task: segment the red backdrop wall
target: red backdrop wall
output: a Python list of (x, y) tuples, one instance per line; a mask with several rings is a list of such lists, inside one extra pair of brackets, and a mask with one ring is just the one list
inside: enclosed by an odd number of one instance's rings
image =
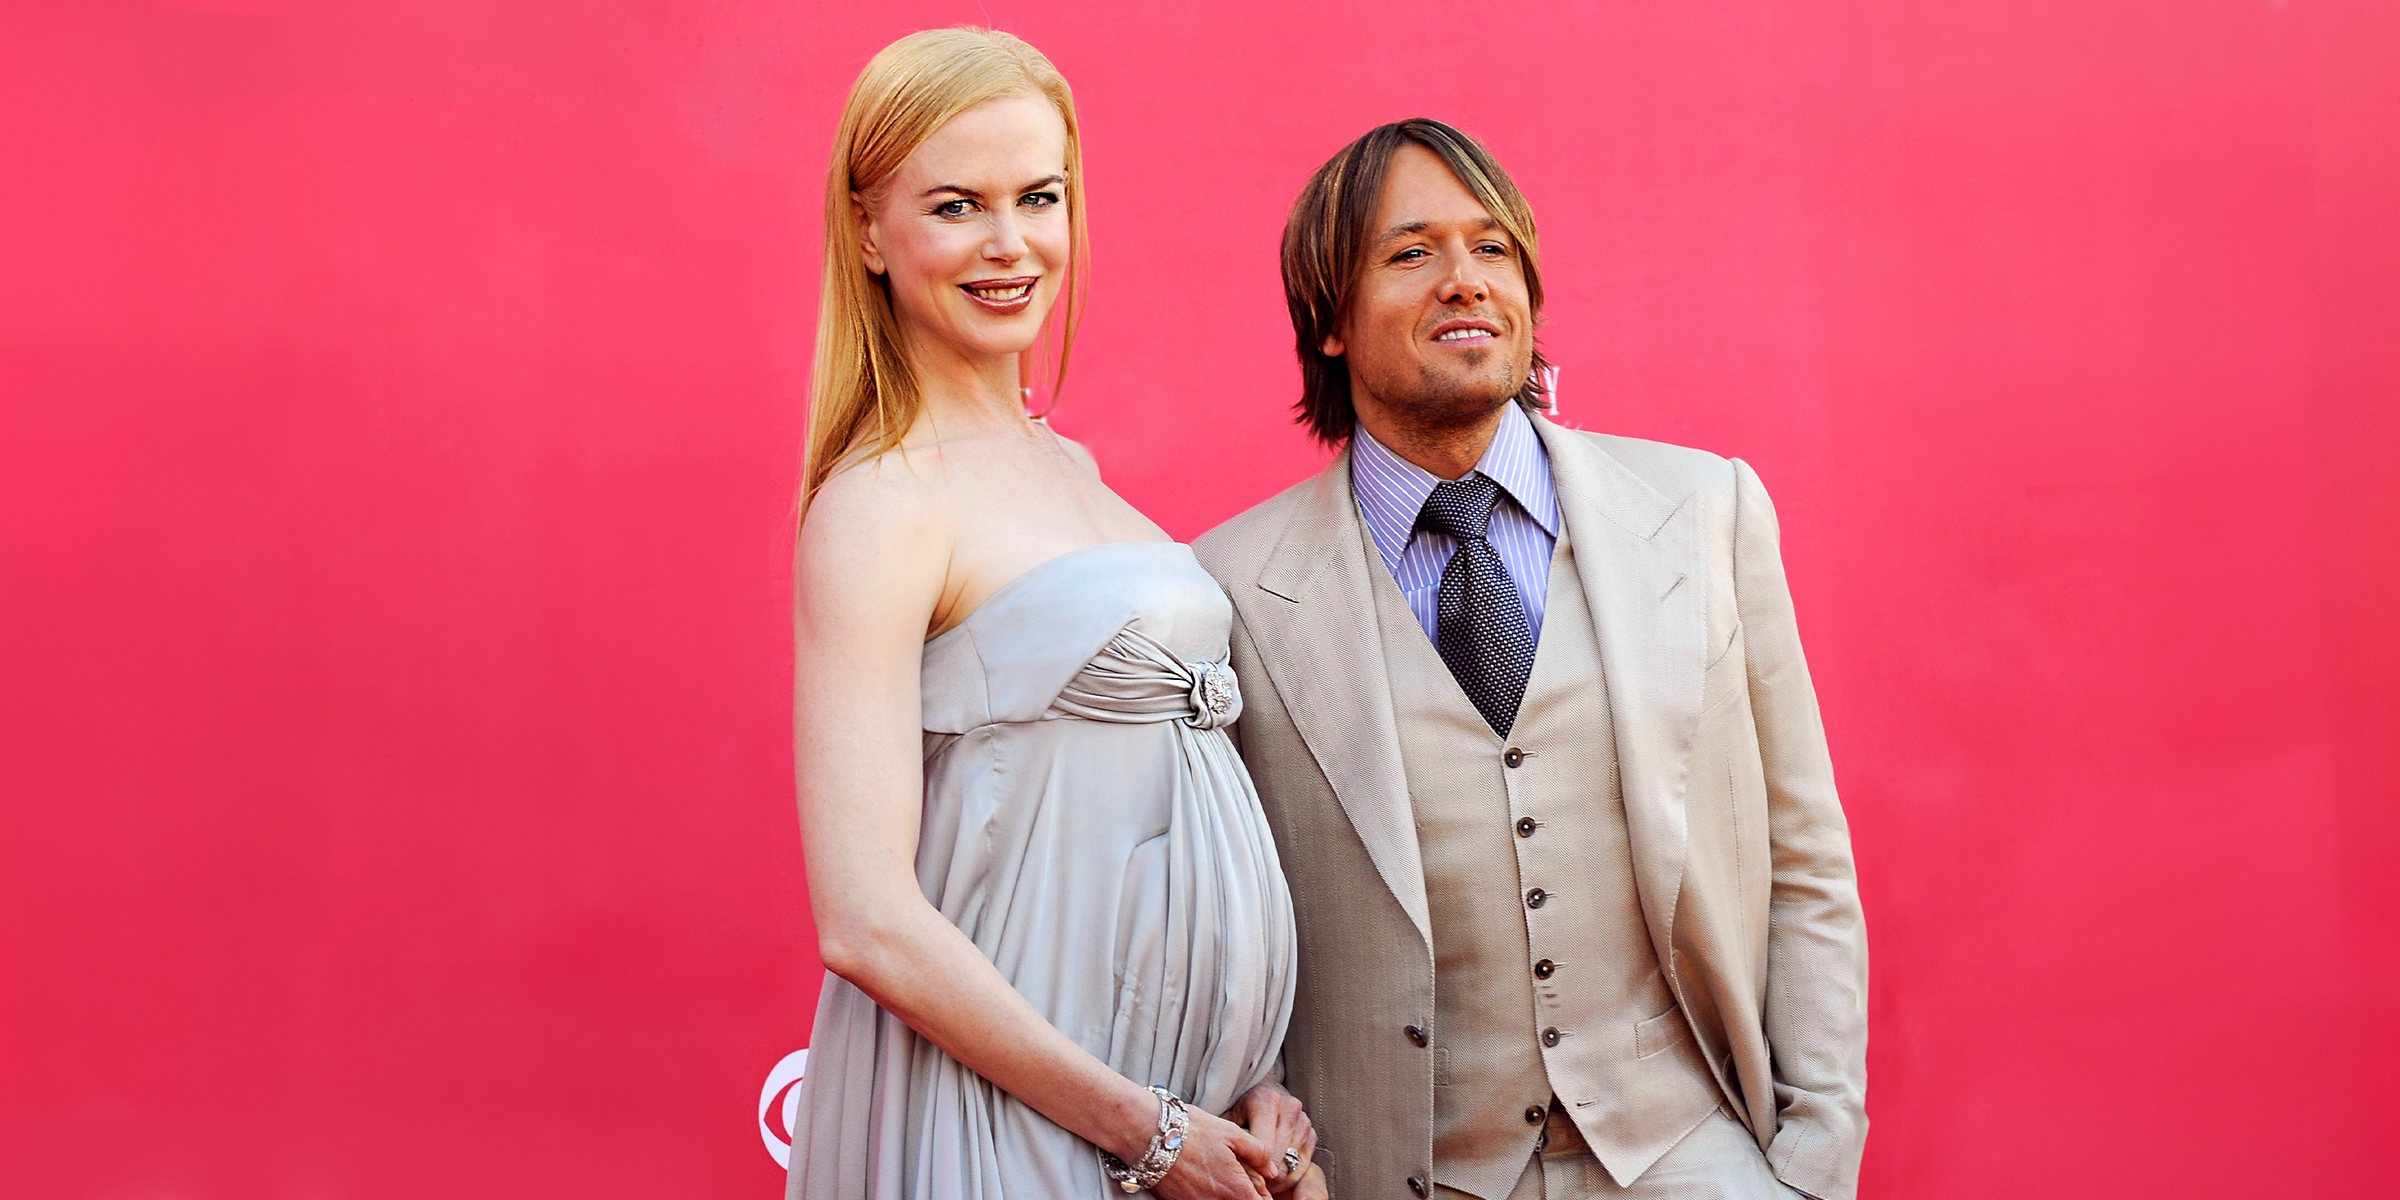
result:
[(1098, 287), (1060, 425), (1092, 446), (1114, 484), (1180, 536), (1194, 535), (1321, 462), (1284, 415), (1296, 387), (1273, 258), (1283, 208), (1310, 167), (1369, 124), (1421, 112), (1482, 133), (1519, 176), (1544, 223), (1551, 349), (1570, 422), (1746, 456), (1771, 484), (1856, 839), (1875, 951), (1869, 1197), (2368, 1195), (2387, 1191), (2400, 1006), (2395, 584), (2400, 576), (2400, 22), (2390, 5), (2292, 0), (1562, 4), (1523, 14), (1420, 0), (1318, 4), (417, 2), (12, 3), (0, 15), (0, 1166), (0, 1192), (47, 1197), (775, 1196), (754, 1116), (767, 1068), (805, 1040), (817, 984), (788, 766), (789, 522), (813, 319), (818, 181), (841, 91), (872, 50), (910, 28), (990, 21), (1044, 46), (1076, 85), (1087, 131)]

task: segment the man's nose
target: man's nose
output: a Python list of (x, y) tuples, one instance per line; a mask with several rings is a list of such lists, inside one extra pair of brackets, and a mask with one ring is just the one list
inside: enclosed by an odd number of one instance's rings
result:
[(1481, 263), (1462, 248), (1458, 252), (1446, 256), (1446, 269), (1438, 284), (1438, 299), (1445, 303), (1480, 303), (1490, 297), (1490, 282)]

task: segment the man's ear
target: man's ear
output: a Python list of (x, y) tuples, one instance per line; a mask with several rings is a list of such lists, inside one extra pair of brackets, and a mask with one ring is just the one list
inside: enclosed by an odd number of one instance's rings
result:
[(1329, 334), (1322, 340), (1320, 348), (1322, 353), (1328, 357), (1340, 358), (1344, 355), (1346, 346), (1339, 334)]
[(863, 263), (870, 272), (877, 275), (883, 275), (887, 272), (877, 239), (877, 230), (873, 214), (862, 195), (854, 191), (849, 195), (852, 211), (859, 230), (859, 249)]

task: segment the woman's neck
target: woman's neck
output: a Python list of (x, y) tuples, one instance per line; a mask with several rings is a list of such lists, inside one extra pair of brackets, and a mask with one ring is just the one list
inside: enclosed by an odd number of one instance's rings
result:
[(1002, 428), (1030, 430), (1032, 422), (1025, 409), (1018, 354), (984, 355), (962, 352), (957, 346), (932, 339), (909, 338), (907, 347), (924, 409), (940, 429), (961, 431)]

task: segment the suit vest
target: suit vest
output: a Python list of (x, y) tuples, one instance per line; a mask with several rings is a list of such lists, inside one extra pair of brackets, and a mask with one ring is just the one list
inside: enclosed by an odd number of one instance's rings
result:
[[(1614, 1180), (1625, 1187), (1721, 1104), (1721, 1094), (1660, 969), (1637, 894), (1597, 638), (1571, 546), (1561, 534), (1550, 574), (1543, 631), (1524, 700), (1506, 741), (1494, 734), (1450, 675), (1387, 571), (1376, 571), (1376, 622), (1392, 680), (1395, 718), (1426, 882), (1435, 964), (1434, 1075), (1434, 1181), (1491, 1200), (1506, 1197), (1540, 1144), (1546, 1112), (1555, 1097)], [(1383, 562), (1369, 540), (1370, 562)]]

